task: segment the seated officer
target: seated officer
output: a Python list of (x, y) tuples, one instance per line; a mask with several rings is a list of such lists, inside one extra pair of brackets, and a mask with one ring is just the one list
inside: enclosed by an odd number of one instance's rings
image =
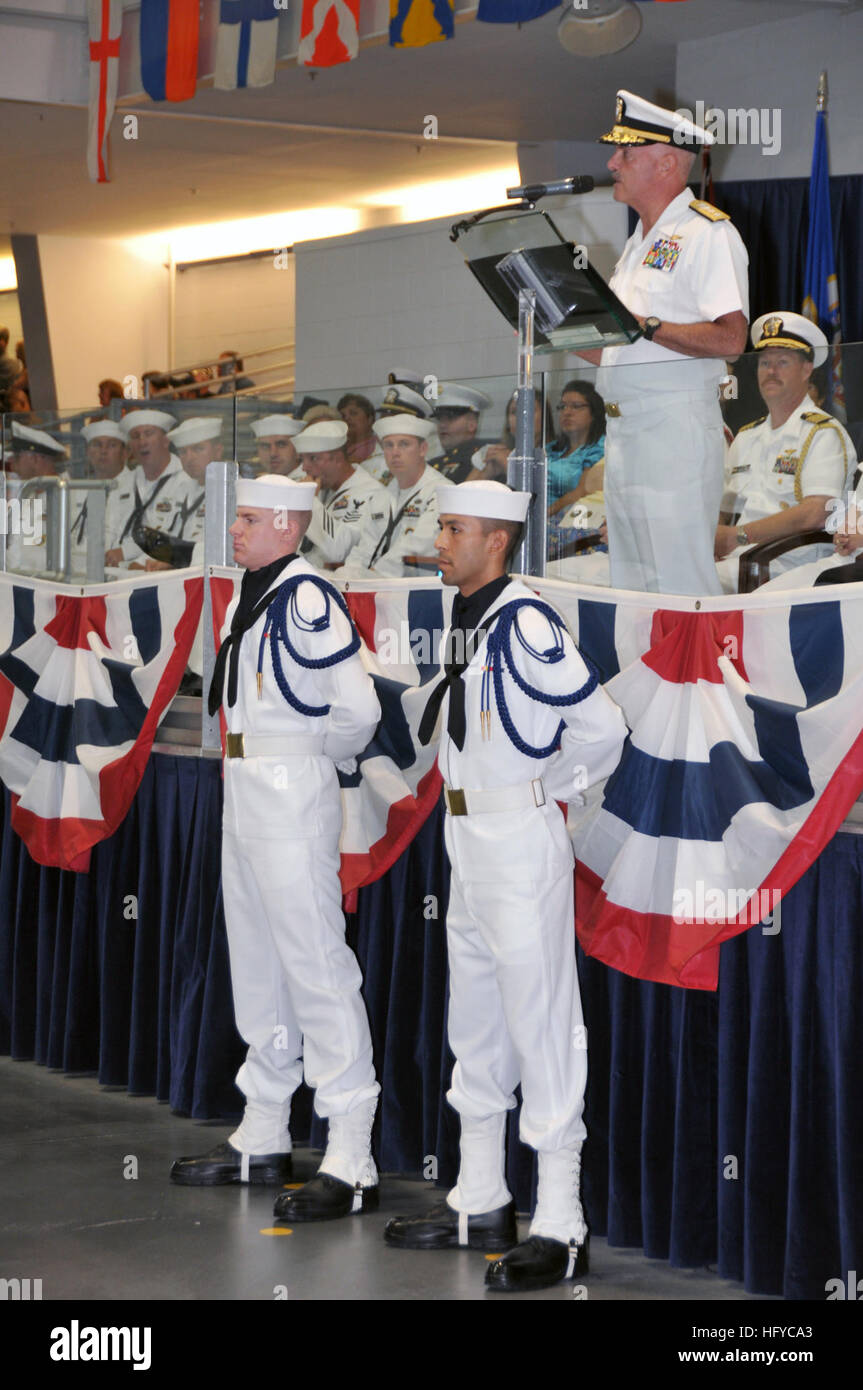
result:
[(467, 479), (473, 468), (473, 456), (482, 442), (477, 436), (481, 411), (491, 404), (490, 398), (480, 391), (457, 383), (441, 383), (433, 412), (444, 453), (433, 464), (450, 484), (458, 484)]
[[(827, 359), (827, 340), (818, 327), (799, 314), (781, 311), (761, 316), (752, 326), (751, 336), (758, 358), (758, 385), (769, 414), (741, 428), (729, 452), (725, 473), (732, 489), (726, 496), (726, 506), (736, 501), (739, 514), (736, 524), (717, 526), (714, 551), (724, 592), (737, 592), (739, 555), (749, 546), (824, 527), (829, 514), (831, 500), (842, 495), (856, 460), (850, 437), (838, 422), (824, 411), (813, 409), (808, 388), (813, 369)], [(809, 546), (774, 561), (777, 572), (814, 557)]]
[(349, 431), (347, 422), (318, 421), (305, 429), (295, 440), (295, 447), (302, 460), (305, 475), (319, 485), (313, 501), (311, 520), (303, 544), (303, 554), (314, 566), (333, 568), (345, 561), (354, 547), (363, 539), (373, 549), (383, 535), (391, 514), (391, 499), (386, 489), (361, 467), (352, 465), (347, 458)]
[(305, 427), (305, 422), (290, 415), (272, 414), (253, 422), (250, 427), (257, 440), (258, 458), (263, 472), (290, 476), (298, 470), (299, 461), (292, 441)]
[(411, 554), (436, 558), (435, 543), (438, 531), (437, 492), (443, 481), (440, 474), (426, 464), (427, 439), (433, 427), (430, 422), (405, 413), (377, 421), (376, 432), (382, 442), (387, 465), (394, 477), (388, 489), (392, 513), (384, 532), (377, 541), (364, 535), (351, 551), (346, 563), (338, 572), (341, 577), (362, 578), (375, 574), (391, 576), (409, 576), (418, 574), (418, 568), (406, 562)]

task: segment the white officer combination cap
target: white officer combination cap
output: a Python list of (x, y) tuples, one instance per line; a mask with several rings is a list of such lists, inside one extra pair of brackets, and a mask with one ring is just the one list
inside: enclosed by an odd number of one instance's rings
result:
[(259, 419), (251, 423), (251, 431), (258, 438), (280, 436), (293, 437), (305, 429), (305, 422), (289, 415), (279, 414), (273, 414)]
[(112, 438), (125, 443), (125, 437), (118, 423), (110, 420), (99, 420), (91, 423), (83, 427), (80, 432), (87, 443), (99, 438)]
[(236, 486), (236, 508), (245, 507), (272, 509), (282, 509), (288, 511), (311, 511), (317, 488), (316, 483), (311, 481), (299, 481), (277, 474), (263, 474), (255, 479), (238, 479)]
[(294, 447), (299, 454), (310, 454), (335, 451), (344, 448), (348, 433), (348, 425), (343, 421), (321, 420), (306, 426), (294, 440)]
[(411, 414), (424, 419), (429, 415), (432, 407), (422, 394), (401, 382), (396, 382), (382, 389), (378, 417), (395, 414)]
[(440, 383), (440, 391), (433, 405), (435, 410), (442, 408), (466, 410), (471, 410), (477, 413), (491, 405), (491, 399), (485, 394), (477, 389), (456, 383)]
[(434, 425), (432, 421), (408, 414), (398, 414), (384, 417), (375, 423), (374, 432), (378, 438), (382, 440), (392, 435), (411, 435), (426, 441), (431, 435), (434, 429)]
[(402, 366), (400, 367), (393, 367), (388, 373), (388, 381), (392, 384), (406, 384), (410, 386), (422, 387), (424, 379), (423, 374), (415, 371), (411, 368)]
[(45, 432), (25, 426), (13, 420), (11, 424), (12, 440), (12, 450), (18, 452), (34, 452), (51, 456), (66, 458), (65, 448), (56, 440)]
[(525, 522), (531, 497), (531, 493), (515, 491), (505, 484), (495, 481), (473, 480), (456, 485), (444, 484), (437, 489), (437, 502), (440, 515), (446, 514), (478, 517), (518, 522)]
[(221, 435), (222, 419), (216, 416), (210, 417), (194, 417), (186, 419), (175, 429), (170, 432), (168, 437), (174, 446), (179, 448), (217, 438)]
[(803, 315), (789, 311), (774, 311), (755, 320), (751, 327), (751, 341), (756, 351), (772, 347), (801, 351), (816, 366), (820, 366), (828, 356), (828, 340), (820, 328)]
[(145, 426), (159, 428), (166, 432), (173, 430), (177, 424), (176, 418), (166, 412), (150, 409), (132, 410), (124, 415), (120, 423), (121, 428), (126, 439), (134, 428)]
[(612, 130), (597, 138), (599, 142), (620, 146), (633, 145), (663, 144), (691, 151), (717, 143), (714, 135), (696, 124), (689, 118), (675, 111), (661, 107), (622, 88), (617, 92), (615, 122)]

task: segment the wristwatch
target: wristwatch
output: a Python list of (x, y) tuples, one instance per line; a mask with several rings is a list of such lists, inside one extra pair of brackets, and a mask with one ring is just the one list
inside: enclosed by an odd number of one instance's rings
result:
[(650, 316), (644, 319), (643, 331), (643, 335), (648, 341), (652, 341), (655, 334), (661, 326), (661, 320), (655, 316)]
[(744, 527), (738, 527), (736, 533), (737, 544), (743, 546), (747, 546), (751, 543)]

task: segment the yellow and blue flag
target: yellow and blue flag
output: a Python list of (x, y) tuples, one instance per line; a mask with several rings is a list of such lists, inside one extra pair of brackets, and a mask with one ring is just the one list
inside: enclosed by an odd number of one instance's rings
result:
[(389, 46), (417, 47), (454, 37), (454, 0), (390, 0)]
[(841, 419), (845, 419), (845, 401), (841, 357), (841, 333), (838, 285), (834, 260), (829, 182), (829, 165), (826, 128), (826, 110), (817, 109), (809, 194), (809, 219), (802, 314), (821, 328), (831, 344), (831, 406), (833, 413)]

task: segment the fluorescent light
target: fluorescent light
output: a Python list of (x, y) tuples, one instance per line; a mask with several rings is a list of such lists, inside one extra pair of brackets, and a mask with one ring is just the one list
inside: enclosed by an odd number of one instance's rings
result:
[(13, 291), (17, 289), (17, 279), (14, 258), (11, 256), (0, 256), (0, 292)]
[(506, 188), (519, 182), (520, 176), (517, 162), (468, 176), (449, 180), (436, 180), (380, 190), (366, 196), (362, 201), (365, 206), (397, 207), (402, 221), (409, 222), (432, 219), (506, 203)]
[(342, 207), (323, 207), (294, 212), (170, 229), (160, 235), (160, 239), (169, 243), (174, 261), (178, 263), (200, 261), (247, 254), (251, 252), (287, 247), (298, 242), (348, 234), (359, 229), (362, 219), (357, 209)]

